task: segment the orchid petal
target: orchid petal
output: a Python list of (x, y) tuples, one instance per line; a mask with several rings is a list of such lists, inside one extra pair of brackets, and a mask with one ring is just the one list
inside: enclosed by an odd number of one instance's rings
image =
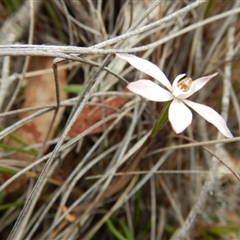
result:
[(229, 138), (232, 138), (233, 136), (227, 126), (225, 121), (224, 120), (221, 116), (221, 115), (216, 112), (216, 111), (209, 107), (204, 105), (187, 100), (184, 100), (184, 104), (185, 103), (194, 110), (206, 120), (211, 123), (225, 136)]
[(186, 107), (182, 101), (175, 99), (174, 99), (169, 108), (169, 120), (171, 124), (173, 129), (177, 134), (182, 132), (191, 124), (192, 120), (192, 112)]
[(192, 91), (190, 92), (192, 93), (187, 95), (189, 96), (186, 96), (186, 98), (189, 97), (199, 90), (214, 77), (218, 74), (217, 72), (211, 75), (205, 76), (197, 79), (192, 82), (192, 84), (191, 88), (195, 89)]
[(168, 89), (170, 90), (172, 89), (171, 85), (169, 81), (165, 75), (156, 65), (145, 59), (143, 59), (131, 54), (123, 54), (117, 53), (116, 55), (120, 58), (127, 61), (130, 64), (137, 69), (152, 77), (157, 80), (164, 86)]
[(145, 80), (141, 79), (141, 80), (136, 81), (128, 84), (127, 87), (129, 90), (149, 100), (154, 101), (161, 102), (165, 102), (173, 99), (173, 98), (172, 94), (168, 91), (164, 89), (155, 83), (149, 80)]

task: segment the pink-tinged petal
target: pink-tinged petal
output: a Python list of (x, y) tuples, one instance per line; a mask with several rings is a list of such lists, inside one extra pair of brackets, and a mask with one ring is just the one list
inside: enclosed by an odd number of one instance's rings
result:
[(172, 94), (168, 91), (164, 89), (155, 83), (149, 80), (139, 80), (128, 84), (127, 87), (129, 90), (149, 100), (154, 101), (161, 102), (165, 102), (173, 99), (173, 98)]
[(190, 94), (186, 97), (189, 97), (199, 90), (214, 77), (218, 74), (217, 72), (211, 75), (205, 76), (197, 79), (192, 82), (192, 86), (191, 88), (193, 88), (192, 92), (190, 88), (191, 93), (192, 94)]
[(183, 102), (179, 100), (175, 99), (174, 99), (169, 108), (169, 120), (171, 124), (173, 129), (177, 134), (182, 132), (191, 124), (192, 120), (192, 112), (187, 108), (189, 107), (185, 106)]
[(115, 55), (124, 60), (125, 60), (134, 67), (139, 70), (152, 77), (157, 80), (164, 86), (171, 91), (171, 85), (169, 81), (163, 72), (155, 65), (149, 61), (145, 59), (143, 59), (131, 54), (123, 54), (118, 53)]
[(209, 107), (204, 105), (187, 100), (184, 100), (184, 104), (185, 103), (194, 110), (206, 120), (211, 123), (225, 136), (229, 138), (232, 138), (233, 136), (229, 129), (228, 128), (225, 121), (224, 120), (221, 116), (221, 115), (216, 112), (216, 111)]

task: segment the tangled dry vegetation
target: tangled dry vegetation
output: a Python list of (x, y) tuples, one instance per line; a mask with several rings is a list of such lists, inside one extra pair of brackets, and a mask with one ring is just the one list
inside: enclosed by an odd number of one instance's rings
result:
[[(31, 0), (21, 1), (8, 0), (0, 2), (0, 49), (1, 73), (0, 106), (1, 110), (0, 207), (0, 239), (137, 239), (171, 240), (186, 239), (240, 239), (239, 165), (240, 94), (239, 95), (240, 1), (203, 0), (199, 1), (150, 1), (114, 0), (36, 1)], [(133, 53), (158, 65), (172, 81), (180, 72), (195, 78), (216, 72), (220, 73), (203, 90), (193, 96), (192, 100), (210, 106), (219, 112), (226, 120), (234, 138), (226, 140), (218, 133), (217, 129), (195, 114), (191, 126), (182, 134), (176, 135), (168, 124), (161, 130), (148, 148), (143, 150), (140, 160), (135, 157), (154, 124), (164, 104), (147, 101), (125, 90), (127, 83), (147, 76), (114, 56), (116, 52)]]

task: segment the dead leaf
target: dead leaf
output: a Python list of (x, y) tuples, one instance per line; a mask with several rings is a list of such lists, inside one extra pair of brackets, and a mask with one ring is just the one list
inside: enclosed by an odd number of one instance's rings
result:
[[(24, 93), (25, 97), (25, 101), (21, 108), (26, 108), (36, 106), (44, 106), (48, 104), (56, 104), (56, 92), (53, 72), (49, 73), (44, 73), (38, 76), (31, 77), (25, 80), (27, 81)], [(54, 110), (46, 113), (34, 119), (18, 129), (13, 133), (18, 137), (29, 145), (40, 143), (44, 141), (49, 130), (50, 125), (54, 115)], [(28, 71), (43, 70), (47, 69), (52, 68), (52, 58), (42, 57), (33, 57), (30, 61)], [(66, 100), (67, 96), (66, 92), (63, 89), (67, 82), (66, 70), (60, 70), (59, 73), (59, 78), (60, 92), (61, 100)], [(64, 107), (61, 107), (58, 113), (50, 133), (49, 139), (52, 139), (59, 124), (62, 118), (64, 111)], [(10, 155), (11, 159), (16, 159), (24, 161), (31, 162), (35, 160), (35, 156), (28, 154), (19, 152), (11, 156)], [(5, 143), (9, 145), (17, 147), (23, 146), (18, 142), (9, 137), (5, 139)], [(33, 113), (32, 110), (31, 112), (27, 112), (19, 114), (19, 118), (22, 119)], [(14, 181), (14, 189), (18, 188), (22, 183), (21, 181)]]
[[(117, 96), (112, 96), (114, 97), (109, 97), (105, 99), (103, 103), (102, 103), (99, 98), (95, 103), (100, 103), (103, 105), (91, 106), (89, 105), (84, 107), (84, 108), (72, 127), (68, 135), (71, 137), (74, 137), (80, 134), (98, 122), (102, 120), (103, 117), (106, 117), (115, 112), (120, 108), (127, 102), (128, 102), (128, 98), (127, 97)], [(99, 133), (103, 131), (105, 127), (109, 127), (114, 120), (110, 120), (103, 125), (102, 125), (96, 128), (88, 134), (94, 134)]]

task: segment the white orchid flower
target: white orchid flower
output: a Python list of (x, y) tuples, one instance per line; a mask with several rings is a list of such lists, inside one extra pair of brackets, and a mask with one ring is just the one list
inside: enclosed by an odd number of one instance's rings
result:
[(199, 90), (211, 79), (219, 73), (217, 73), (199, 78), (194, 81), (190, 78), (185, 78), (181, 80), (186, 74), (181, 74), (177, 76), (171, 85), (169, 81), (163, 72), (155, 65), (147, 60), (140, 58), (130, 54), (119, 54), (118, 52), (117, 56), (122, 59), (125, 60), (137, 69), (152, 77), (162, 84), (167, 90), (161, 87), (157, 84), (150, 80), (142, 79), (131, 83), (126, 86), (131, 91), (149, 100), (159, 102), (163, 102), (172, 101), (169, 108), (168, 117), (173, 129), (177, 134), (182, 132), (191, 124), (192, 120), (192, 113), (188, 107), (192, 108), (206, 120), (211, 123), (225, 136), (229, 138), (233, 137), (224, 120), (216, 111), (209, 107), (198, 103), (193, 102), (186, 99)]

